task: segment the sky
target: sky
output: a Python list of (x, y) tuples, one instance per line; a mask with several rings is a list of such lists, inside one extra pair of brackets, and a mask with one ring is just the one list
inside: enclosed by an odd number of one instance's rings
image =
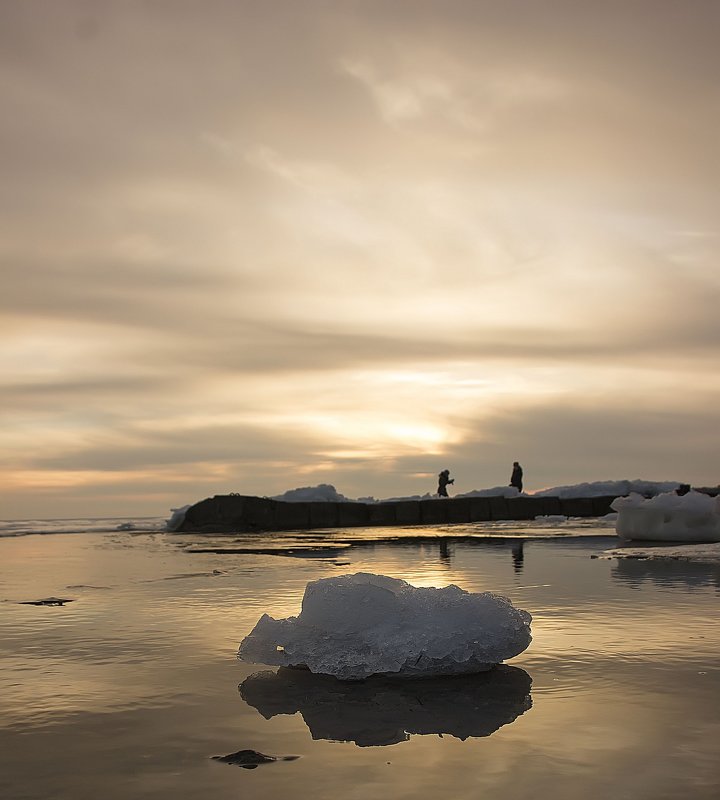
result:
[(712, 486), (720, 482), (720, 298), (719, 239), (720, 4), (711, 0), (255, 0), (2, 0), (0, 15), (0, 518), (166, 513), (167, 509), (226, 492), (272, 496), (294, 487), (331, 483), (347, 497), (412, 495), (435, 491), (438, 471), (450, 468), (456, 493), (508, 483), (515, 459), (525, 467), (525, 490), (604, 479), (674, 480)]

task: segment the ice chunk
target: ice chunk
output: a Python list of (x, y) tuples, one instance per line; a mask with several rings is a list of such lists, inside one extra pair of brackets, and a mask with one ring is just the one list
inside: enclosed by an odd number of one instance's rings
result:
[(305, 667), (314, 673), (332, 675), (342, 680), (361, 680), (373, 674), (418, 677), (481, 672), (524, 651), (531, 643), (530, 614), (514, 607), (508, 599), (491, 593), (469, 593), (454, 585), (443, 588), (417, 588), (400, 579), (365, 573), (316, 580), (307, 585), (299, 616), (276, 620), (264, 613), (251, 633), (240, 644), (238, 658), (246, 662), (282, 666)]
[(720, 498), (714, 498), (699, 492), (691, 491), (681, 496), (673, 492), (660, 494), (648, 500), (633, 492), (628, 497), (616, 498), (610, 506), (617, 512), (616, 531), (621, 538), (635, 540), (689, 542), (720, 542)]
[(173, 532), (179, 529), (185, 519), (186, 513), (191, 506), (190, 505), (186, 505), (179, 508), (175, 508), (171, 509), (171, 515), (170, 519), (166, 521), (166, 528), (168, 532)]
[[(620, 573), (621, 578), (629, 577), (638, 578), (637, 572), (647, 573), (650, 568), (650, 576), (658, 576), (657, 563), (678, 561), (693, 562), (699, 569), (677, 571), (673, 570), (669, 577), (676, 582), (683, 582), (692, 586), (706, 583), (717, 584), (718, 572), (714, 565), (720, 565), (720, 542), (710, 543), (678, 544), (666, 546), (624, 547), (604, 551), (602, 557), (619, 559), (619, 568), (626, 571), (626, 574)], [(669, 576), (660, 573), (661, 577), (666, 584)], [(704, 564), (695, 562), (704, 562), (712, 566), (709, 571)], [(628, 577), (627, 573), (631, 569), (634, 573)], [(652, 566), (648, 568), (648, 562), (652, 562)], [(639, 577), (646, 577), (644, 573)]]

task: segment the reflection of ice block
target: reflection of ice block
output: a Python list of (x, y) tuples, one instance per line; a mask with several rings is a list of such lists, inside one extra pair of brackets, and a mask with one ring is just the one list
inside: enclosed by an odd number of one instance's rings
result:
[(488, 592), (473, 595), (453, 585), (443, 588), (417, 588), (399, 579), (363, 573), (314, 581), (307, 585), (300, 616), (279, 620), (263, 615), (253, 630), (241, 643), (238, 656), (242, 661), (281, 666), (304, 666), (314, 673), (332, 675), (343, 680), (359, 680), (375, 674), (415, 677), (473, 673), (483, 671), (525, 650), (530, 642), (530, 614), (514, 607), (508, 599)]
[(626, 497), (618, 498), (612, 502), (612, 508), (617, 511), (616, 532), (622, 538), (632, 540), (693, 542), (720, 542), (720, 499), (698, 492), (691, 491), (684, 495), (665, 493), (649, 499), (633, 493)]
[(472, 737), (487, 737), (531, 708), (531, 679), (523, 669), (502, 665), (479, 675), (406, 681), (375, 677), (359, 683), (343, 682), (329, 676), (313, 674), (305, 670), (281, 669), (277, 672), (261, 672), (250, 676), (239, 687), (242, 698), (267, 719), (279, 714), (293, 714), (300, 712), (314, 739), (355, 742), (359, 746), (388, 745), (408, 740), (411, 734), (447, 734), (462, 740)]

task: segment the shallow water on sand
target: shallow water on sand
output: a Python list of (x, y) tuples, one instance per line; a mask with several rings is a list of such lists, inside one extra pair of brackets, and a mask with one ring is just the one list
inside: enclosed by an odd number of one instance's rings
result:
[[(720, 793), (720, 633), (717, 623), (720, 566), (590, 558), (617, 543), (608, 530), (585, 522), (562, 538), (548, 538), (544, 526), (525, 523), (413, 529), (377, 529), (252, 537), (211, 537), (124, 533), (18, 537), (0, 540), (0, 796), (14, 800), (63, 800), (149, 798), (363, 798), (585, 798), (716, 798)], [(330, 679), (237, 663), (236, 648), (264, 611), (278, 617), (297, 614), (307, 581), (357, 570), (384, 573), (424, 586), (454, 583), (470, 591), (494, 590), (533, 614), (533, 644), (506, 667), (482, 677), (404, 684), (379, 681), (345, 685)], [(301, 758), (245, 769), (211, 759), (244, 749)], [(61, 606), (34, 606), (21, 603), (51, 596), (74, 601)], [(188, 552), (199, 548), (245, 552)]]

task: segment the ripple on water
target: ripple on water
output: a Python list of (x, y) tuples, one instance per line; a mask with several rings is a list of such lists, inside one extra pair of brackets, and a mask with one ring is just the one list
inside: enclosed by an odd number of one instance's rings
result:
[[(268, 555), (188, 553), (185, 545), (202, 537), (133, 537), (129, 534), (13, 538), (0, 541), (0, 581), (5, 599), (0, 617), (0, 695), (3, 705), (0, 748), (3, 769), (30, 800), (81, 795), (77, 775), (90, 780), (110, 800), (137, 795), (151, 786), (158, 797), (238, 797), (237, 773), (209, 767), (211, 755), (250, 748), (269, 753), (299, 753), (305, 758), (245, 775), (241, 793), (250, 800), (293, 792), (300, 775), (317, 800), (336, 798), (338, 786), (356, 786), (359, 773), (386, 795), (431, 800), (441, 791), (452, 796), (501, 796), (510, 800), (544, 796), (604, 798), (644, 776), (636, 797), (707, 799), (718, 795), (716, 698), (720, 692), (720, 637), (717, 624), (717, 572), (678, 565), (628, 565), (589, 558), (607, 545), (605, 535), (512, 542), (512, 525), (494, 527), (495, 541), (408, 537), (406, 541), (377, 541), (397, 534), (391, 529), (360, 533), (361, 544), (345, 549), (343, 568), (322, 560)], [(497, 591), (533, 614), (533, 643), (511, 663), (533, 683), (498, 725), (482, 727), (483, 693), (464, 691), (479, 709), (464, 728), (450, 701), (438, 703), (409, 687), (347, 692), (319, 681), (295, 682), (248, 704), (236, 688), (262, 669), (236, 663), (236, 647), (265, 611), (278, 618), (297, 614), (308, 580), (362, 570), (394, 575), (424, 585), (456, 584), (471, 591)], [(19, 606), (15, 600), (67, 595), (76, 601), (62, 608)], [(287, 541), (320, 545), (354, 538), (340, 531), (311, 537), (294, 533)], [(667, 770), (650, 785), (648, 775), (667, 764)], [(273, 537), (258, 537), (255, 544), (280, 543)], [(313, 739), (313, 726), (330, 738)], [(375, 743), (367, 748), (356, 747), (357, 740)]]

